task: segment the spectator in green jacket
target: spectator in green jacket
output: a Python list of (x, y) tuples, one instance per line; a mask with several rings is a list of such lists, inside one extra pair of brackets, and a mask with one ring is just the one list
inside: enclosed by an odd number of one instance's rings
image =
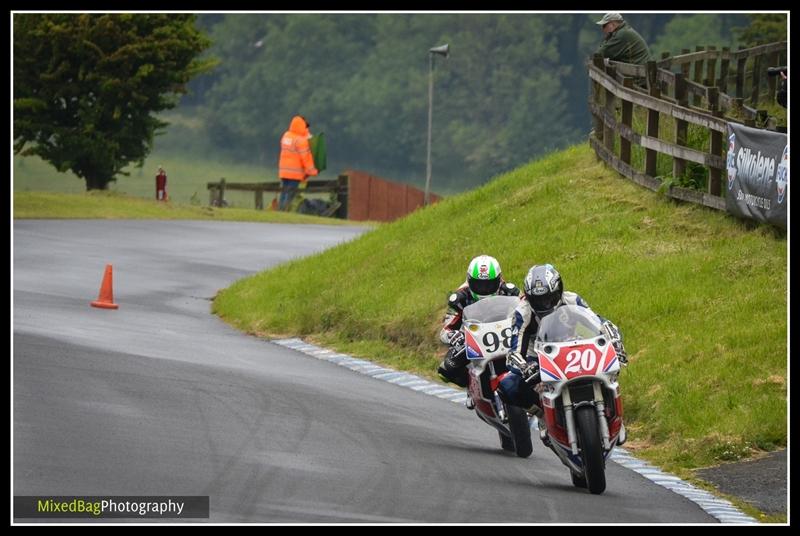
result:
[(609, 60), (634, 64), (643, 64), (652, 59), (648, 46), (642, 37), (630, 26), (624, 20), (620, 13), (612, 12), (604, 15), (596, 24), (600, 25), (605, 35), (603, 43), (599, 47), (596, 52)]

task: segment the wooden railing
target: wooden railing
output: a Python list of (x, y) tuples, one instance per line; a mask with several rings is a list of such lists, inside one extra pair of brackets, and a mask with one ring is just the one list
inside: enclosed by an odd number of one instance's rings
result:
[[(703, 91), (710, 87), (718, 87), (722, 98), (723, 109), (735, 107), (734, 100), (741, 99), (741, 104), (746, 100), (749, 106), (743, 106), (743, 110), (754, 119), (759, 104), (763, 103), (761, 90), (762, 82), (766, 80), (766, 97), (770, 102), (774, 102), (777, 85), (777, 78), (764, 76), (768, 67), (786, 64), (787, 42), (783, 41), (735, 51), (725, 47), (718, 51), (714, 46), (703, 47), (699, 45), (694, 53), (685, 48), (679, 56), (671, 57), (667, 55), (657, 62), (659, 68), (668, 69), (678, 69), (687, 79), (694, 66), (692, 80), (689, 84), (695, 99), (694, 105), (698, 105), (697, 99), (703, 96)], [(706, 75), (703, 76), (704, 62)], [(719, 61), (719, 70), (715, 69)]]
[[(209, 191), (209, 205), (214, 206), (223, 206), (226, 190), (241, 191), (250, 191), (254, 193), (255, 210), (264, 210), (264, 192), (281, 192), (281, 182), (239, 183), (228, 183), (225, 178), (221, 178), (219, 182), (210, 182), (206, 184)], [(336, 180), (307, 180), (307, 187), (301, 192), (308, 193), (334, 193), (337, 201), (331, 205), (328, 216), (336, 215), (337, 217), (346, 218), (348, 187), (348, 175), (340, 175)]]
[[(635, 65), (608, 61), (597, 55), (586, 65), (592, 84), (589, 106), (595, 123), (589, 140), (597, 155), (619, 172), (651, 190), (660, 190), (662, 181), (657, 176), (657, 154), (663, 154), (672, 157), (672, 177), (683, 177), (688, 162), (694, 162), (708, 169), (708, 191), (672, 186), (665, 192), (667, 196), (704, 205), (721, 210), (725, 210), (725, 199), (721, 196), (723, 175), (726, 171), (723, 142), (728, 130), (727, 121), (741, 122), (750, 126), (764, 126), (767, 112), (750, 106), (757, 106), (761, 98), (761, 82), (767, 66), (778, 65), (786, 51), (786, 41), (733, 52), (726, 49), (717, 52), (714, 47), (650, 62), (646, 65)], [(708, 132), (708, 151), (688, 147), (688, 124), (697, 125)], [(647, 123), (644, 135), (633, 129), (633, 106), (646, 109)], [(675, 123), (674, 134), (669, 140), (659, 137), (659, 124), (662, 117), (669, 117)], [(632, 167), (632, 145), (640, 146), (645, 150), (643, 171)], [(769, 77), (766, 87), (768, 97), (774, 100), (776, 85), (775, 77)], [(752, 59), (753, 67), (748, 76), (745, 65)], [(615, 137), (619, 135), (619, 155), (615, 149)], [(723, 91), (736, 88), (735, 97)], [(737, 66), (735, 72), (730, 69), (734, 60)], [(749, 82), (749, 97), (744, 97)], [(680, 72), (670, 71), (675, 66)]]
[[(698, 46), (696, 53), (684, 48), (682, 55), (672, 57), (666, 52), (657, 63), (657, 81), (660, 85), (662, 99), (677, 103), (676, 92), (684, 86), (692, 107), (710, 109), (711, 91), (716, 88), (719, 98), (719, 108), (728, 119), (748, 125), (778, 129), (778, 125), (765, 124), (768, 118), (766, 110), (758, 109), (759, 104), (774, 102), (778, 83), (777, 77), (768, 77), (765, 72), (769, 66), (786, 65), (787, 42), (783, 41), (732, 52), (726, 47), (718, 50), (713, 46), (706, 47)], [(625, 76), (643, 79), (647, 76), (647, 66), (612, 62), (605, 62), (610, 66), (615, 67), (618, 80)]]

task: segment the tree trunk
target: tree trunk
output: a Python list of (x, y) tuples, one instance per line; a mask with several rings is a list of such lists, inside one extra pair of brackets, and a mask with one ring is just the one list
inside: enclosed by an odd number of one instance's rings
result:
[(87, 191), (96, 190), (106, 190), (111, 179), (105, 177), (95, 176), (89, 177), (85, 177)]

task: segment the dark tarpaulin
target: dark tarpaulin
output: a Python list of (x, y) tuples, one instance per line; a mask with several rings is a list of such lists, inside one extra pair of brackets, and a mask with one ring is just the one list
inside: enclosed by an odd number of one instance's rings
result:
[(788, 165), (789, 151), (786, 134), (729, 123), (728, 136), (726, 207), (729, 212), (734, 215), (772, 224), (785, 229), (787, 225), (788, 183)]

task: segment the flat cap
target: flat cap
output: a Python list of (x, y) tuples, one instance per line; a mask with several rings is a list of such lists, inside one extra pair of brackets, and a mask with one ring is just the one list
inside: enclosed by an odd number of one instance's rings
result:
[(612, 21), (622, 21), (623, 19), (622, 14), (615, 12), (611, 12), (605, 14), (601, 19), (595, 23), (599, 25), (604, 25)]

